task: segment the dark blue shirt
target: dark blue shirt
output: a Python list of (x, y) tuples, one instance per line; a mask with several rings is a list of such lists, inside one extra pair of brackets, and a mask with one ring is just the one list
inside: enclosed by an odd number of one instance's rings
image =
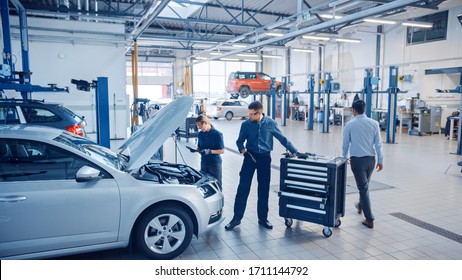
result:
[[(210, 130), (206, 132), (199, 131), (198, 136), (198, 148), (201, 150), (205, 149), (218, 150), (224, 149), (224, 143), (223, 136), (221, 132), (217, 130), (212, 126)], [(201, 157), (202, 162), (209, 164), (218, 163), (222, 162), (221, 156), (218, 154), (210, 154)]]
[[(255, 122), (248, 119), (242, 123), (238, 138), (236, 142), (239, 151), (246, 149), (252, 153), (262, 153), (271, 152), (273, 149), (273, 136), (287, 149), (292, 153), (296, 153), (297, 149), (293, 145), (282, 133), (278, 127), (277, 122), (270, 118), (263, 116), (262, 120), (258, 122)], [(245, 141), (245, 147), (243, 146)]]

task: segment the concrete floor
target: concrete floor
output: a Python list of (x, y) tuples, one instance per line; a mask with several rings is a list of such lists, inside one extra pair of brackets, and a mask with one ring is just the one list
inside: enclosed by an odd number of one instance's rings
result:
[[(358, 199), (355, 183), (349, 183), (347, 190), (345, 215), (341, 220), (341, 226), (333, 229), (332, 237), (326, 238), (322, 233), (323, 225), (296, 220), (290, 229), (286, 227), (278, 211), (279, 166), (281, 155), (285, 150), (276, 140), (272, 158), (273, 169), (271, 185), (269, 221), (274, 225), (273, 231), (258, 227), (256, 213), (256, 184), (253, 185), (246, 212), (242, 224), (231, 231), (225, 231), (224, 226), (232, 217), (232, 209), (243, 156), (237, 154), (235, 142), (242, 120), (235, 119), (231, 121), (221, 120), (213, 121), (213, 125), (224, 134), (226, 151), (223, 157), (223, 170), (226, 220), (223, 225), (193, 241), (190, 247), (178, 259), (249, 259), (255, 260), (282, 259), (330, 260), (385, 259), (397, 259), (401, 260), (416, 259), (432, 260), (437, 259), (462, 259), (462, 174), (459, 166), (452, 166), (448, 172), (444, 174), (449, 165), (462, 160), (462, 156), (454, 155), (457, 149), (457, 143), (437, 134), (429, 136), (410, 136), (405, 132), (396, 134), (396, 144), (384, 144), (384, 169), (380, 172), (374, 172), (372, 178), (374, 182), (371, 193), (372, 206), (376, 219), (374, 229), (369, 229), (361, 224), (362, 217), (357, 214), (354, 204)], [(341, 156), (342, 126), (330, 126), (330, 133), (323, 133), (320, 124), (315, 124), (315, 131), (309, 131), (304, 128), (306, 124), (299, 121), (288, 121), (287, 125), (281, 128), (284, 133), (300, 151), (315, 153), (319, 155)], [(189, 158), (185, 161), (192, 166), (199, 167), (199, 160), (184, 152)], [(348, 183), (353, 176), (348, 165)], [(385, 131), (381, 135), (385, 141)]]
[[(429, 136), (408, 136), (406, 132), (396, 134), (396, 144), (384, 144), (384, 169), (372, 176), (373, 184), (371, 192), (372, 207), (376, 218), (374, 229), (369, 229), (361, 224), (362, 217), (357, 214), (354, 204), (358, 198), (356, 187), (351, 181), (352, 174), (348, 165), (348, 181), (345, 216), (341, 218), (341, 226), (333, 229), (332, 237), (327, 238), (322, 234), (323, 225), (296, 220), (290, 229), (286, 227), (278, 212), (279, 164), (281, 155), (285, 150), (276, 140), (272, 158), (272, 173), (269, 220), (274, 226), (274, 230), (267, 230), (258, 226), (256, 212), (256, 184), (253, 185), (245, 215), (240, 226), (231, 231), (225, 231), (224, 226), (232, 217), (232, 208), (243, 157), (238, 154), (235, 143), (242, 120), (236, 119), (231, 121), (221, 120), (213, 121), (213, 125), (224, 134), (226, 151), (223, 157), (223, 180), (225, 200), (225, 223), (192, 241), (191, 245), (177, 259), (184, 260), (364, 260), (386, 259), (391, 260), (462, 260), (462, 174), (458, 166), (452, 166), (448, 172), (444, 174), (449, 165), (462, 160), (462, 156), (455, 155), (457, 143), (437, 134)], [(330, 133), (321, 133), (322, 129), (319, 124), (315, 124), (315, 130), (309, 131), (304, 128), (306, 124), (299, 121), (288, 121), (287, 125), (280, 128), (301, 152), (308, 152), (329, 156), (341, 156), (342, 126), (330, 126)], [(199, 169), (199, 155), (190, 153), (184, 146), (185, 138), (176, 143), (178, 148), (175, 154), (174, 141), (170, 139), (164, 144), (165, 160), (173, 162), (184, 162)], [(65, 257), (65, 259), (144, 259), (129, 248)], [(385, 131), (381, 136), (385, 140)], [(196, 139), (189, 139), (193, 144)]]

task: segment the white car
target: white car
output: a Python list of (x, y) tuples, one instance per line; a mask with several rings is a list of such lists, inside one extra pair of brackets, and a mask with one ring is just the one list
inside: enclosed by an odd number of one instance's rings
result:
[(186, 165), (149, 160), (151, 157), (186, 117), (193, 101), (191, 97), (182, 97), (163, 108), (138, 129), (116, 153), (91, 141), (68, 132), (48, 127), (16, 125), (0, 126), (0, 259), (31, 259), (52, 257), (128, 246), (133, 241), (139, 251), (151, 259), (169, 259), (177, 257), (188, 247), (193, 235), (197, 236), (223, 222), (223, 195), (215, 178), (205, 175)]
[(248, 103), (244, 101), (240, 100), (232, 99), (228, 99), (226, 100), (219, 100), (212, 104), (208, 106), (207, 112), (212, 118), (217, 119), (223, 117), (227, 119), (227, 120), (231, 120), (235, 117), (240, 117), (240, 118), (248, 116)]

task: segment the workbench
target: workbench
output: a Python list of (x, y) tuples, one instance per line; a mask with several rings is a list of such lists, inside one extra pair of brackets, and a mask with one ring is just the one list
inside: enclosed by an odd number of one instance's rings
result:
[(353, 111), (351, 107), (332, 107), (332, 110), (334, 114), (334, 118), (335, 120), (335, 115), (340, 115), (341, 117), (341, 126), (343, 127), (346, 122), (346, 120), (345, 122), (346, 117), (348, 122), (352, 117), (353, 115)]

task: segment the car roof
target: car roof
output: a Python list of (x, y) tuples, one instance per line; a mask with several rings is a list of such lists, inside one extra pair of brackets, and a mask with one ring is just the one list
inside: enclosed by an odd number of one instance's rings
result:
[(19, 104), (17, 103), (24, 104), (32, 104), (49, 105), (63, 105), (60, 103), (46, 102), (43, 100), (24, 99), (0, 99), (0, 103), (12, 103)]
[(25, 125), (17, 124), (15, 125), (0, 125), (0, 134), (2, 138), (10, 138), (31, 139), (45, 141), (49, 142), (50, 141), (63, 133), (63, 130), (51, 127), (43, 126), (29, 125)]

